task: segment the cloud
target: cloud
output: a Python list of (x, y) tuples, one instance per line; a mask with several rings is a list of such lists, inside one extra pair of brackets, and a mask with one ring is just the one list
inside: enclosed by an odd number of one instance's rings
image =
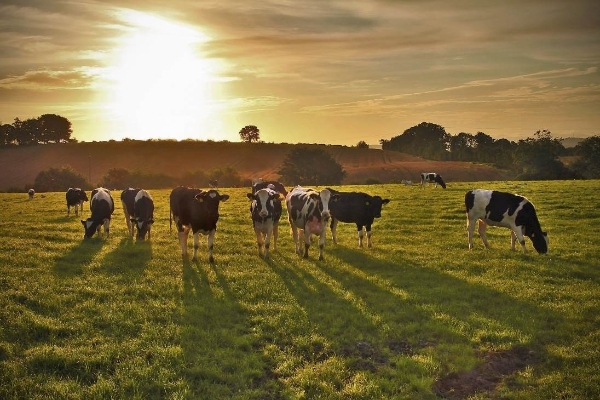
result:
[(43, 70), (29, 71), (22, 75), (18, 76), (10, 76), (0, 80), (0, 89), (40, 90), (39, 91), (86, 89), (94, 85), (95, 78), (94, 74), (88, 70), (80, 69), (82, 70), (69, 70), (61, 71)]

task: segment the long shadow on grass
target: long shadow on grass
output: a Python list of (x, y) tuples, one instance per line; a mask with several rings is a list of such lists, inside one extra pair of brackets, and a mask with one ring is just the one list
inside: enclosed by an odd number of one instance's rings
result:
[(90, 262), (93, 258), (102, 248), (104, 240), (100, 238), (94, 238), (87, 240), (83, 240), (73, 247), (71, 248), (69, 252), (57, 258), (54, 267), (54, 271), (57, 276), (61, 278), (69, 278), (81, 274), (84, 266)]
[(249, 328), (247, 311), (242, 307), (228, 285), (222, 270), (218, 264), (209, 264), (202, 261), (192, 262), (183, 258), (183, 311), (181, 329), (182, 346), (185, 357), (184, 375), (191, 391), (191, 398), (229, 398), (252, 385), (253, 380), (262, 375), (263, 363), (253, 350), (254, 337)]
[(136, 242), (128, 237), (121, 239), (117, 247), (105, 256), (100, 267), (98, 269), (99, 272), (119, 276), (128, 281), (137, 279), (143, 275), (145, 268), (152, 257), (152, 241), (144, 241)]

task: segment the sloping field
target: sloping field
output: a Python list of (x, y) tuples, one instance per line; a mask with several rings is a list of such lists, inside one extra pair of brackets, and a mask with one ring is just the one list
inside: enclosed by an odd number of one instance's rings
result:
[[(95, 185), (112, 168), (122, 168), (149, 173), (163, 173), (177, 178), (186, 172), (207, 171), (217, 168), (233, 167), (245, 178), (278, 179), (277, 171), (294, 144), (257, 144), (214, 142), (131, 141), (127, 142), (104, 142), (33, 146), (0, 149), (0, 191), (13, 187), (21, 188), (32, 184), (38, 173), (48, 168), (69, 165)], [(399, 182), (403, 180), (418, 181), (419, 172), (439, 172), (447, 182), (485, 180), (490, 181), (507, 179), (503, 171), (484, 165), (461, 162), (446, 162), (430, 161), (402, 153), (371, 149), (362, 149), (340, 146), (323, 146), (343, 167), (347, 174), (344, 184), (362, 184), (368, 179), (375, 179), (383, 183)]]

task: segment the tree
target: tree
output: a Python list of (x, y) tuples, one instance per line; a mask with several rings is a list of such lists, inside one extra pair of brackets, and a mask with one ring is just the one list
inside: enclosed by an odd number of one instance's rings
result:
[(66, 165), (60, 168), (49, 168), (39, 173), (36, 177), (33, 185), (35, 190), (39, 192), (58, 191), (65, 191), (70, 187), (88, 188), (91, 186), (82, 175), (77, 172), (69, 165)]
[(579, 157), (579, 159), (573, 163), (572, 168), (582, 177), (590, 179), (596, 179), (600, 178), (600, 136), (593, 136), (587, 138), (582, 141), (575, 147), (576, 153)]
[(364, 149), (369, 149), (369, 145), (364, 141), (359, 141), (356, 146), (357, 148)]
[(329, 185), (340, 184), (346, 175), (346, 173), (340, 164), (336, 162), (328, 152), (318, 147), (294, 147), (287, 155), (277, 173), (281, 175), (282, 182), (293, 185)]
[(521, 173), (517, 178), (524, 179), (535, 179), (540, 180), (573, 178), (575, 174), (568, 170), (558, 158), (559, 155), (564, 149), (561, 138), (552, 138), (552, 133), (548, 130), (539, 130), (535, 133), (534, 138), (529, 137), (523, 140), (519, 140), (518, 145), (514, 153), (514, 160), (517, 167)]
[(259, 128), (253, 125), (248, 125), (244, 127), (239, 131), (240, 138), (245, 142), (250, 143), (254, 142), (258, 142), (260, 138), (260, 132)]
[(37, 119), (39, 126), (39, 133), (38, 142), (45, 143), (64, 143), (73, 141), (75, 140), (70, 138), (72, 132), (71, 123), (67, 118), (54, 114), (44, 114)]
[(405, 130), (402, 135), (397, 136), (388, 141), (380, 141), (384, 150), (400, 151), (430, 159), (447, 159), (447, 151), (449, 146), (450, 136), (443, 127), (436, 124), (423, 122), (418, 125)]
[(125, 189), (134, 185), (131, 184), (130, 173), (127, 169), (121, 168), (110, 168), (107, 172), (107, 174), (103, 177), (99, 183), (99, 186), (104, 187), (110, 189)]

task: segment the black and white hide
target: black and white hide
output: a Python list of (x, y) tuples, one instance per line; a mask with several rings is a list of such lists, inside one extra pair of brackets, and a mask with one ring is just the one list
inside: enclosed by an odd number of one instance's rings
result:
[(90, 202), (91, 208), (91, 217), (86, 220), (81, 220), (84, 227), (84, 238), (91, 238), (97, 231), (99, 236), (101, 228), (104, 227), (105, 236), (109, 238), (109, 232), (111, 217), (114, 211), (114, 202), (109, 190), (102, 188), (98, 188), (95, 193)]
[(256, 235), (259, 256), (263, 255), (266, 260), (269, 256), (269, 252), (271, 239), (273, 243), (273, 250), (276, 250), (276, 246), (278, 234), (278, 228), (279, 222), (282, 212), (282, 207), (280, 195), (277, 191), (268, 188), (264, 188), (252, 193), (248, 193), (247, 197), (251, 200), (250, 211), (254, 231)]

